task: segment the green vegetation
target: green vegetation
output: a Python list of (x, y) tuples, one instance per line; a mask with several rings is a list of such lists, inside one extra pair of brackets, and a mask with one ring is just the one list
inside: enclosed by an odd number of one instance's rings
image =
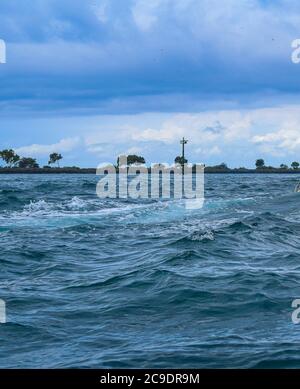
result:
[(49, 160), (48, 164), (50, 165), (56, 163), (57, 163), (57, 164), (59, 168), (59, 161), (63, 159), (62, 155), (57, 153), (52, 153), (51, 155), (50, 153)]
[[(20, 172), (29, 173), (81, 173), (92, 174), (96, 173), (96, 169), (92, 168), (80, 168), (75, 166), (69, 167), (60, 167), (59, 162), (64, 158), (60, 153), (50, 153), (48, 164), (40, 168), (36, 159), (31, 157), (21, 157), (12, 149), (5, 149), (0, 152), (0, 158), (5, 162), (5, 166), (0, 167), (0, 173), (16, 173)], [(300, 163), (296, 161), (291, 163), (290, 168), (287, 164), (281, 163), (279, 167), (267, 166), (262, 158), (255, 160), (255, 169), (242, 167), (236, 168), (231, 168), (224, 162), (220, 164), (212, 166), (205, 166), (205, 172), (208, 173), (271, 173), (300, 173)], [(145, 164), (146, 162), (144, 157), (133, 154), (127, 156), (127, 165), (130, 166), (136, 164)], [(177, 164), (183, 165), (189, 161), (181, 156), (177, 156), (174, 161)], [(118, 173), (119, 162), (120, 162), (118, 157), (116, 169)], [(57, 167), (50, 167), (54, 164), (57, 164)], [(160, 163), (155, 165), (159, 167)]]
[(29, 157), (27, 158), (25, 157), (19, 160), (18, 167), (21, 168), (31, 168), (36, 169), (34, 168), (39, 168), (39, 166), (35, 159)]
[(225, 172), (230, 171), (230, 170), (227, 165), (227, 164), (223, 162), (224, 163), (218, 164), (220, 165), (211, 166), (210, 169), (212, 169), (216, 171), (217, 172)]
[(292, 161), (291, 167), (296, 170), (297, 169), (298, 169), (300, 165), (299, 162), (294, 161), (293, 163)]
[(182, 157), (183, 156), (177, 156), (174, 161), (176, 164), (184, 165), (184, 164), (188, 163), (188, 160), (187, 159)]
[[(127, 158), (127, 165), (140, 164), (144, 164), (146, 163), (145, 159), (141, 156), (133, 155), (128, 155)], [(119, 158), (118, 156), (117, 163), (118, 168), (119, 166)]]
[(255, 164), (257, 169), (260, 169), (265, 167), (265, 163), (263, 159), (257, 159)]
[[(6, 166), (4, 167), (9, 168), (32, 169), (37, 169), (39, 168), (39, 164), (37, 163), (36, 159), (29, 157), (22, 157), (22, 158), (18, 155), (16, 153), (13, 149), (5, 149), (1, 151), (0, 152), (0, 159), (1, 159), (5, 162)], [(63, 158), (61, 154), (56, 153), (52, 153), (49, 157), (49, 165), (55, 163), (57, 163), (59, 169), (59, 161)], [(51, 167), (49, 166), (45, 166), (42, 168), (47, 169), (45, 168), (49, 169)]]
[(288, 168), (289, 167), (285, 164), (281, 164), (280, 166), (280, 170), (281, 169), (287, 170)]
[(0, 151), (0, 159), (1, 159), (6, 163), (7, 167), (11, 167), (10, 168), (14, 166), (19, 162), (20, 158), (15, 152), (14, 150), (10, 149), (7, 149)]

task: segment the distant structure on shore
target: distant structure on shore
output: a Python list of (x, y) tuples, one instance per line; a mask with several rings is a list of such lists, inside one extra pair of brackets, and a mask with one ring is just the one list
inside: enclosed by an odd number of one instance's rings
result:
[(186, 164), (188, 162), (186, 158), (185, 160), (185, 146), (188, 142), (188, 140), (187, 140), (183, 137), (181, 141), (180, 139), (180, 143), (182, 146), (182, 154), (181, 156), (177, 156), (174, 161), (176, 164), (180, 164), (184, 169), (184, 164)]
[(188, 140), (186, 140), (183, 136), (183, 138), (180, 142), (180, 143), (182, 146), (182, 165), (184, 168), (185, 160), (185, 146), (188, 142)]

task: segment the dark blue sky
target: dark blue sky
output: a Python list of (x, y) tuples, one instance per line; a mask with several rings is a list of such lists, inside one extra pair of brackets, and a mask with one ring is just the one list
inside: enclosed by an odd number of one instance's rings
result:
[(65, 154), (65, 164), (92, 165), (115, 158), (119, 152), (136, 152), (145, 155), (149, 162), (160, 160), (162, 154), (167, 162), (178, 154), (178, 140), (183, 134), (190, 139), (189, 157), (196, 162), (217, 163), (225, 161), (232, 165), (252, 166), (254, 158), (262, 156), (270, 163), (291, 162), (300, 152), (300, 117), (299, 108), (300, 66), (291, 62), (291, 42), (300, 36), (300, 2), (290, 0), (272, 1), (242, 0), (33, 0), (29, 2), (17, 0), (2, 0), (0, 4), (0, 36), (7, 44), (7, 63), (0, 65), (0, 134), (0, 147), (14, 147), (23, 155), (33, 155), (45, 163), (49, 151), (56, 150)]

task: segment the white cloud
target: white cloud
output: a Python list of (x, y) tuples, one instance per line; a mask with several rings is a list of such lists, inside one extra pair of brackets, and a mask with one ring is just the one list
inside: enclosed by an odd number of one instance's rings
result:
[(125, 155), (134, 154), (138, 154), (142, 152), (143, 150), (143, 148), (134, 146), (132, 147), (131, 147), (124, 152)]
[(266, 158), (270, 156), (279, 157), (287, 157), (300, 151), (300, 108), (297, 104), (263, 109), (205, 111), (191, 114), (187, 113), (164, 114), (154, 113), (113, 117), (106, 119), (98, 117), (90, 132), (86, 129), (82, 135), (83, 143), (86, 151), (95, 155), (100, 158), (107, 157), (114, 157), (122, 153), (147, 154), (150, 161), (152, 154), (159, 158), (158, 147), (171, 157), (180, 151), (179, 140), (184, 136), (190, 141), (186, 147), (191, 158), (213, 159), (219, 157), (225, 160), (237, 160), (244, 164), (261, 154)]
[(195, 152), (203, 157), (207, 157), (214, 156), (221, 154), (221, 150), (219, 146), (214, 146), (210, 148), (197, 148), (195, 151)]
[(140, 131), (141, 130), (135, 130), (132, 134), (131, 138), (135, 141), (159, 141), (167, 143), (171, 143), (183, 136), (185, 131), (184, 128), (178, 127), (177, 128), (175, 124), (170, 126), (166, 124), (164, 124), (161, 129), (156, 129), (148, 128), (144, 130)]
[(295, 153), (300, 151), (300, 122), (296, 123), (285, 123), (284, 127), (276, 131), (260, 135), (257, 135), (252, 138), (252, 142), (261, 146), (260, 148), (265, 151), (273, 155), (283, 155), (286, 153)]
[(97, 154), (101, 154), (106, 151), (106, 149), (104, 145), (105, 144), (101, 144), (95, 143), (96, 144), (91, 144), (86, 147), (88, 148), (86, 148), (88, 152)]
[(16, 153), (22, 156), (46, 156), (53, 152), (57, 152), (61, 153), (64, 152), (68, 152), (72, 150), (80, 144), (80, 137), (75, 137), (73, 138), (66, 138), (61, 140), (57, 143), (47, 145), (39, 144), (34, 144), (27, 146), (20, 147), (15, 149)]
[(82, 119), (76, 119), (77, 123), (71, 122), (65, 126), (69, 133), (74, 127), (74, 138), (66, 137), (57, 143), (49, 144), (33, 144), (15, 149), (21, 156), (46, 156), (53, 152), (65, 153), (74, 149), (82, 154), (82, 158), (92, 161), (115, 160), (118, 155), (124, 153), (144, 155), (148, 162), (161, 160), (172, 161), (181, 151), (179, 140), (183, 135), (189, 140), (186, 151), (190, 160), (202, 160), (211, 163), (218, 163), (224, 161), (235, 166), (239, 164), (245, 165), (259, 157), (265, 158), (268, 163), (272, 163), (272, 157), (283, 159), (294, 158), (300, 151), (300, 105), (290, 105), (262, 109), (206, 111), (191, 114), (183, 113), (173, 113), (163, 114), (154, 112), (136, 115), (100, 116)]
[(251, 118), (248, 113), (242, 113), (238, 111), (212, 111), (210, 112), (204, 112), (196, 114), (180, 114), (174, 115), (169, 119), (163, 122), (160, 129), (149, 128), (142, 130), (133, 130), (130, 137), (135, 141), (160, 141), (166, 143), (172, 143), (176, 142), (183, 136), (187, 137), (194, 144), (208, 144), (222, 140), (222, 142), (230, 142), (249, 137), (249, 131), (251, 127)]
[(133, 18), (137, 26), (140, 30), (145, 31), (149, 30), (154, 25), (158, 18), (156, 13), (159, 9), (160, 5), (164, 2), (161, 0), (137, 0), (132, 9)]

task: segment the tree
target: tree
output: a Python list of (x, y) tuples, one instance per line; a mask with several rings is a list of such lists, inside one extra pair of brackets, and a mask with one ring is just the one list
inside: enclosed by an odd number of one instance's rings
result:
[(50, 153), (48, 165), (52, 164), (57, 163), (57, 164), (59, 168), (59, 161), (63, 159), (62, 155), (57, 153), (52, 153), (51, 155)]
[[(127, 158), (127, 165), (140, 164), (144, 164), (146, 163), (144, 158), (142, 156), (132, 155), (128, 155)], [(119, 158), (118, 156), (117, 165), (118, 167), (119, 165)]]
[(39, 168), (39, 166), (35, 159), (28, 157), (29, 158), (24, 157), (19, 161), (18, 166), (21, 168)]
[(0, 157), (3, 161), (4, 160), (8, 167), (11, 167), (16, 165), (16, 164), (20, 159), (20, 157), (16, 154), (14, 150), (10, 149), (7, 149), (0, 151)]
[(222, 170), (227, 170), (228, 168), (227, 164), (224, 162), (222, 163), (219, 165), (218, 164), (218, 168), (220, 168)]
[(230, 170), (230, 169), (224, 161), (223, 163), (222, 163), (218, 165), (211, 166), (211, 168), (215, 169), (216, 170)]
[(187, 159), (184, 159), (184, 161), (182, 156), (177, 156), (174, 161), (176, 164), (184, 165), (185, 164), (189, 161)]
[(281, 164), (280, 167), (282, 169), (286, 169), (284, 170), (288, 169), (288, 166), (285, 164)]
[(257, 169), (265, 167), (265, 163), (263, 159), (257, 159), (256, 161), (256, 165), (255, 163)]
[(299, 162), (293, 161), (295, 162), (292, 162), (291, 166), (294, 170), (298, 169), (300, 165)]

